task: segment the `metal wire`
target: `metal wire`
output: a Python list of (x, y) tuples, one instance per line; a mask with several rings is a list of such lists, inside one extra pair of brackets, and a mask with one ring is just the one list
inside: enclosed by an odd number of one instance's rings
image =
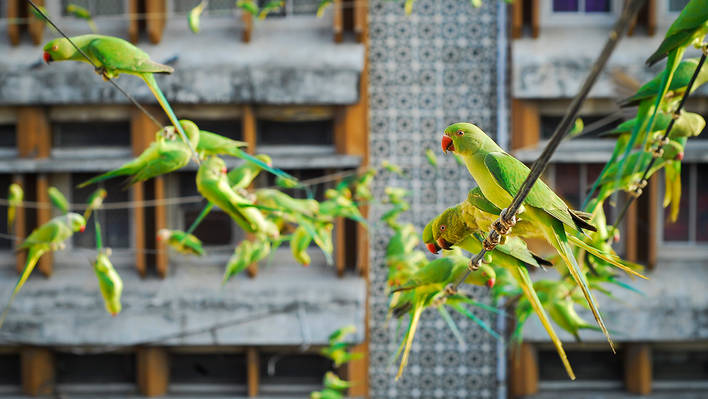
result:
[[(696, 79), (701, 69), (705, 62), (707, 55), (707, 51), (704, 50), (697, 67), (689, 82), (678, 106), (674, 113), (676, 115), (680, 114), (690, 93)], [(630, 195), (624, 204), (612, 226), (612, 231), (616, 231), (623, 218), (625, 217), (629, 208), (635, 199), (639, 197), (642, 194), (638, 195)], [(664, 134), (659, 142), (658, 147), (655, 151), (662, 151), (664, 143), (668, 138), (677, 118), (672, 118), (664, 133)], [(655, 163), (658, 157), (653, 156), (643, 173), (640, 183), (647, 180), (649, 172)], [(610, 237), (610, 242), (612, 241), (612, 237)]]
[[(608, 40), (599, 56), (596, 60), (580, 91), (575, 96), (544, 150), (534, 164), (529, 174), (510, 205), (500, 217), (501, 222), (508, 224), (516, 214), (535, 183), (545, 170), (553, 154), (570, 129), (576, 118), (580, 108), (614, 50), (621, 37), (625, 32), (630, 22), (637, 12), (647, 0), (631, 0), (624, 9), (620, 17), (609, 34)], [(495, 230), (491, 230), (487, 235), (485, 241), (493, 244), (488, 247), (493, 249), (501, 235)], [(473, 270), (469, 267), (464, 274), (451, 288), (445, 291), (449, 293), (456, 291)], [(484, 248), (470, 260), (470, 266), (478, 265), (488, 250)]]

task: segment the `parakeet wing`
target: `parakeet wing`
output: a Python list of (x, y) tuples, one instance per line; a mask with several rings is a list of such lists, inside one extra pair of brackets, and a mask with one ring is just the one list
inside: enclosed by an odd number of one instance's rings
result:
[(173, 73), (173, 68), (169, 66), (160, 64), (152, 61), (146, 53), (129, 43), (120, 38), (108, 37), (98, 37), (87, 44), (86, 50), (94, 56), (105, 66), (109, 68), (114, 68), (123, 71), (138, 73)]

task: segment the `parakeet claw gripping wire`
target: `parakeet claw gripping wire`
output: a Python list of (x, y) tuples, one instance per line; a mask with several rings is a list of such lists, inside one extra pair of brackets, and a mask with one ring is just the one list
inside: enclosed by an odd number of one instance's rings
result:
[(487, 235), (483, 242), (483, 248), (470, 260), (468, 269), (454, 285), (455, 289), (464, 282), (471, 272), (480, 267), (481, 261), (486, 253), (494, 249), (497, 245), (502, 243), (502, 238), (510, 231), (517, 214), (527, 196), (536, 182), (544, 172), (553, 154), (560, 143), (569, 132), (583, 103), (617, 45), (621, 37), (638, 11), (644, 4), (646, 0), (632, 0), (625, 6), (621, 15), (613, 27), (604, 46), (602, 51), (593, 66), (583, 85), (572, 101), (563, 118), (557, 127), (546, 147), (537, 160), (510, 205), (494, 224), (492, 229)]

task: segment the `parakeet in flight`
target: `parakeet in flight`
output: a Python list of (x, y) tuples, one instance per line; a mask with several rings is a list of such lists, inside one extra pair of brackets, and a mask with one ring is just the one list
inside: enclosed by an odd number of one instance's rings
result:
[(79, 231), (84, 232), (86, 224), (84, 219), (81, 215), (74, 213), (69, 213), (54, 218), (32, 231), (32, 232), (18, 248), (18, 250), (28, 250), (27, 258), (25, 267), (17, 282), (12, 294), (0, 318), (0, 326), (1, 326), (13, 301), (17, 294), (24, 284), (33, 270), (40, 257), (47, 252), (61, 249), (64, 245), (64, 241), (72, 236), (74, 232)]
[(200, 240), (195, 236), (178, 230), (160, 229), (157, 234), (157, 241), (166, 243), (181, 254), (189, 254), (199, 256), (203, 256), (205, 253)]
[(66, 198), (60, 190), (53, 186), (48, 188), (48, 195), (52, 206), (58, 210), (63, 214), (67, 214), (69, 211), (69, 204)]

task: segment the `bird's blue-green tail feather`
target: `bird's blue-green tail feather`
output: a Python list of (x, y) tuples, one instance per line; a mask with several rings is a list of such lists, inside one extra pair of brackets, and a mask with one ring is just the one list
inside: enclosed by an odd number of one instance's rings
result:
[(444, 307), (443, 305), (436, 307), (441, 316), (448, 326), (457, 340), (461, 347), (465, 347), (466, 344), (462, 335), (459, 329), (449, 313)]
[(469, 318), (477, 324), (488, 333), (498, 340), (503, 338), (495, 331), (485, 322), (473, 313), (463, 306), (458, 304), (451, 305), (451, 307), (461, 314)]

